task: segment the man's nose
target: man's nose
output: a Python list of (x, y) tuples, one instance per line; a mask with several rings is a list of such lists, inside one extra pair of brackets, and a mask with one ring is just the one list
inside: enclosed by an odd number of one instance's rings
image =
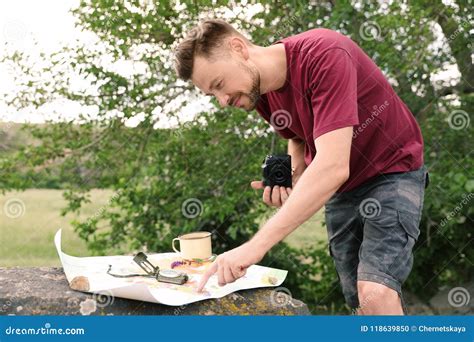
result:
[(230, 96), (225, 94), (219, 95), (221, 94), (216, 94), (216, 96), (218, 100), (221, 107), (226, 107), (228, 104)]

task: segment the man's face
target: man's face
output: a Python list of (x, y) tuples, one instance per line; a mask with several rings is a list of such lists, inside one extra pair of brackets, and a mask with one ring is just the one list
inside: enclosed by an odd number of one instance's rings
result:
[(196, 57), (193, 69), (192, 82), (202, 91), (208, 95), (215, 96), (222, 107), (232, 106), (244, 109), (250, 111), (256, 107), (260, 94), (260, 75), (256, 67), (244, 59), (229, 53), (228, 56), (212, 60), (202, 57)]

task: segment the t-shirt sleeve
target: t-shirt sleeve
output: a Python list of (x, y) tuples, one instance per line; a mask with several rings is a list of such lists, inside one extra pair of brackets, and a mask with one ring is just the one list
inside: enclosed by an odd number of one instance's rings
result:
[(325, 52), (321, 57), (316, 59), (310, 70), (310, 80), (311, 104), (314, 116), (313, 121), (313, 137), (314, 139), (326, 133), (340, 128), (357, 125), (359, 125), (357, 99), (357, 70), (351, 57), (347, 51), (341, 48), (333, 48)]

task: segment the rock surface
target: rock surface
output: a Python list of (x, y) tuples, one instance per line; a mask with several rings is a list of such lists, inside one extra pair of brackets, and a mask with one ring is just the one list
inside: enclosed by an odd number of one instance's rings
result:
[(456, 287), (450, 287), (442, 290), (429, 300), (430, 305), (436, 314), (443, 315), (474, 315), (474, 280)]
[(75, 291), (71, 289), (61, 268), (45, 267), (33, 268), (0, 268), (0, 315), (309, 315), (310, 313), (306, 304), (290, 297), (284, 291), (274, 292), (279, 288), (263, 288), (239, 291), (219, 299), (211, 299), (176, 307), (112, 297), (97, 295)]
[(407, 291), (403, 291), (403, 295), (408, 315), (434, 315), (434, 313), (431, 307), (419, 299), (416, 295), (412, 293)]
[(409, 315), (474, 315), (474, 280), (454, 287), (447, 287), (442, 289), (435, 295), (425, 303), (412, 293), (404, 291), (404, 297), (408, 312)]

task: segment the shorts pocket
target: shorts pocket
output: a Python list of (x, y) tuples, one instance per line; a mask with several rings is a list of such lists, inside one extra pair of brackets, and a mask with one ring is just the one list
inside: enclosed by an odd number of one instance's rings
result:
[(420, 234), (419, 223), (420, 220), (419, 215), (415, 215), (411, 213), (407, 213), (402, 211), (397, 211), (398, 213), (398, 219), (400, 223), (400, 224), (408, 235), (412, 237), (415, 241), (417, 241)]

